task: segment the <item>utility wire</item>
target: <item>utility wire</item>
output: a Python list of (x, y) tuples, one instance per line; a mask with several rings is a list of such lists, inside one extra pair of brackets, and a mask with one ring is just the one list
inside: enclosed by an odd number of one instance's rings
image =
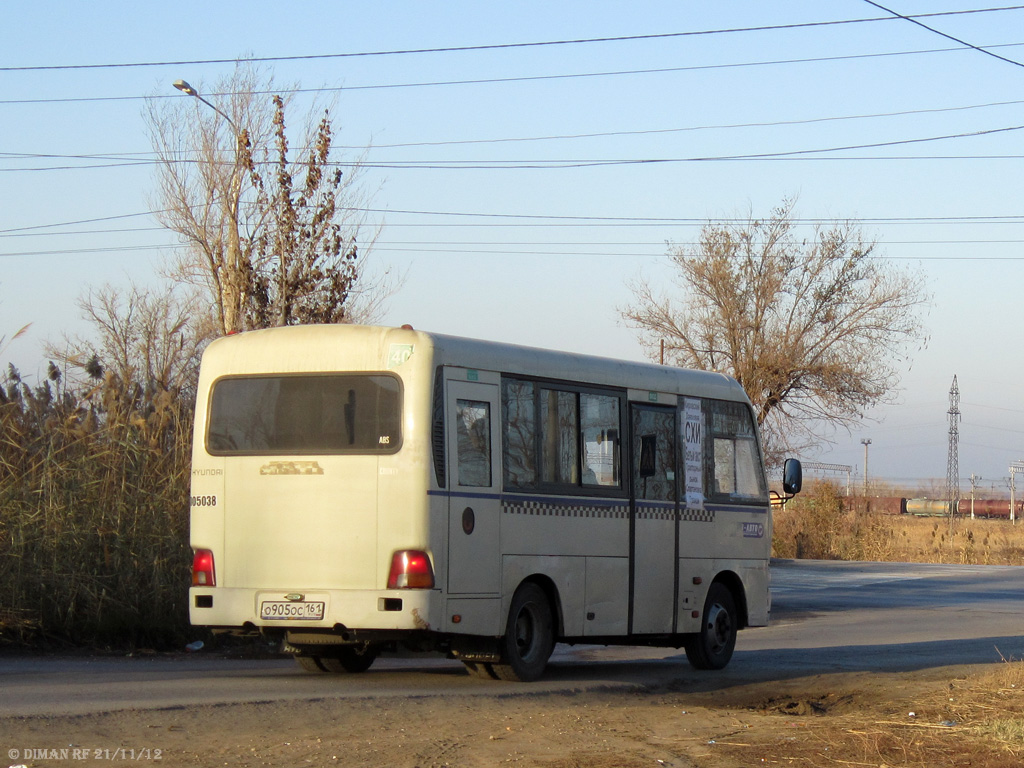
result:
[[(445, 53), (469, 52), (638, 41), (680, 38), (713, 35), (786, 30), (841, 25), (893, 21), (891, 16), (882, 17), (795, 23), (722, 29), (637, 35), (496, 44), (410, 49), (248, 58), (243, 60), (254, 62), (278, 62)], [(13, 66), (0, 67), (0, 72), (55, 71), (219, 64), (237, 63), (239, 58), (218, 59), (64, 65)], [(895, 15), (906, 20), (973, 14), (1021, 10), (1024, 5), (1010, 6), (917, 14), (911, 17)], [(894, 13), (883, 8), (887, 13)]]
[(1014, 106), (1024, 104), (1024, 100), (1008, 101), (950, 107), (928, 108), (869, 114), (830, 116), (806, 119), (693, 126), (674, 128), (652, 129), (525, 137), (513, 137), (489, 139), (452, 140), (431, 142), (411, 142), (387, 144), (375, 144), (369, 147), (338, 145), (337, 149), (367, 149), (374, 150), (383, 149), (485, 144), (569, 140), (667, 134), (713, 130), (783, 127), (852, 120), (861, 120), (945, 113), (1004, 106)]
[[(324, 164), (329, 167), (371, 169), (408, 170), (556, 170), (635, 165), (661, 165), (665, 164), (806, 159), (810, 155), (866, 149), (873, 149), (978, 137), (1024, 130), (1024, 125), (962, 133), (822, 148), (728, 155), (662, 158), (496, 160), (487, 161), (473, 160), (334, 161)], [(134, 161), (85, 165), (0, 168), (0, 173), (104, 169), (116, 167), (129, 167), (161, 164), (161, 160), (139, 160)], [(936, 156), (919, 156), (912, 158), (868, 158), (862, 157), (846, 158), (829, 156), (809, 159), (827, 160), (846, 159), (860, 160), (871, 159), (944, 159)], [(193, 163), (208, 162), (193, 159), (171, 161), (181, 163)], [(274, 165), (274, 161), (266, 161), (257, 165)], [(959, 159), (980, 159), (976, 156), (964, 156)], [(1003, 159), (1020, 156), (999, 156)], [(233, 164), (225, 159), (224, 165)]]
[[(589, 252), (558, 250), (488, 249), (465, 249), (439, 242), (435, 248), (411, 248), (393, 247), (387, 243), (378, 243), (372, 248), (376, 252), (427, 254), (450, 256), (482, 255), (499, 256), (542, 256), (604, 258), (660, 258), (664, 253), (663, 249), (656, 252)], [(76, 255), (154, 251), (176, 251), (190, 246), (179, 243), (166, 243), (100, 247), (11, 252), (0, 252), (0, 258)], [(937, 262), (1024, 262), (1024, 256), (906, 256), (885, 254), (867, 256), (871, 260), (888, 261)]]
[(868, 4), (883, 11), (891, 14), (897, 18), (908, 21), (936, 34), (974, 50), (1002, 61), (1018, 67), (1024, 67), (1024, 63), (1019, 62), (999, 55), (964, 40), (943, 32), (927, 25), (920, 21), (918, 17), (907, 16), (883, 6), (872, 0), (863, 0)]
[(159, 213), (163, 213), (167, 211), (147, 211), (133, 213), (77, 220), (66, 222), (36, 225), (4, 229), (0, 230), (0, 234), (35, 231), (62, 227), (104, 222), (132, 218), (147, 217)]
[[(526, 221), (543, 223), (530, 223), (525, 226), (544, 226), (552, 224), (629, 226), (634, 225), (652, 226), (667, 225), (702, 226), (708, 224), (744, 224), (750, 221), (749, 217), (656, 217), (571, 215), (450, 211), (362, 207), (344, 207), (344, 211), (391, 216), (423, 216), (433, 218), (470, 218), (521, 222)], [(861, 225), (975, 224), (980, 225), (1024, 223), (1024, 213), (1012, 215), (973, 215), (878, 217), (846, 218), (841, 221)], [(65, 227), (145, 217), (168, 212), (160, 210), (134, 213), (4, 229), (0, 230), (0, 235), (37, 232)], [(835, 218), (802, 217), (791, 219), (795, 225), (812, 225), (835, 223)], [(409, 226), (429, 226), (419, 222)], [(506, 224), (489, 224), (486, 226), (509, 226)], [(437, 226), (452, 226), (449, 222)], [(390, 223), (389, 227), (403, 225)]]
[[(512, 143), (531, 143), (549, 141), (573, 141), (582, 139), (626, 137), (691, 132), (798, 126), (830, 122), (865, 120), (967, 111), (1024, 104), (1024, 100), (1003, 101), (945, 107), (938, 107), (877, 113), (829, 116), (801, 119), (742, 123), (733, 123), (649, 129), (570, 134), (482, 139), (449, 140), (430, 142), (408, 142), (365, 146), (347, 145), (334, 145), (338, 150), (371, 150)], [(8, 152), (0, 151), (0, 160), (11, 159), (103, 160), (109, 162), (136, 163), (140, 160), (152, 160), (158, 156), (151, 150), (141, 152), (59, 154), (53, 153)], [(309, 148), (296, 148), (305, 151)]]
[[(902, 56), (926, 55), (942, 53), (961, 52), (965, 49), (961, 46), (957, 47), (791, 59), (785, 59), (662, 68), (575, 73), (493, 78), (335, 86), (253, 91), (254, 95), (266, 96), (329, 93), (406, 88), (491, 84), (539, 81), (672, 73), (812, 63), (822, 63)], [(12, 105), (139, 101), (143, 100), (181, 98), (178, 94), (169, 93), (145, 96), (94, 96), (0, 100), (0, 105)], [(985, 47), (989, 49), (1019, 47), (1023, 43), (1008, 43)], [(233, 95), (229, 93), (215, 93), (209, 95), (223, 97)]]

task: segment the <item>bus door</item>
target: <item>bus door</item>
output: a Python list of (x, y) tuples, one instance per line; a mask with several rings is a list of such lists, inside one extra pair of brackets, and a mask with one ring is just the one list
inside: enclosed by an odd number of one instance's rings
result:
[(677, 515), (676, 448), (677, 422), (676, 409), (671, 407), (631, 404), (631, 418), (632, 466), (631, 471), (630, 634), (667, 634), (675, 631), (677, 568)]
[(501, 451), (499, 390), (498, 385), (463, 381), (448, 381), (446, 406), (448, 453), (450, 470), (449, 491), (448, 572), (447, 589), (450, 594), (499, 595), (501, 561), (499, 546), (500, 514), (500, 455)]

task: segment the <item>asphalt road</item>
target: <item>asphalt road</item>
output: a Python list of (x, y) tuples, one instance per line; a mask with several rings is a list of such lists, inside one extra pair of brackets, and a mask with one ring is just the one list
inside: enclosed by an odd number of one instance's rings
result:
[(773, 623), (769, 627), (742, 631), (730, 666), (721, 672), (695, 672), (679, 650), (558, 645), (544, 680), (526, 685), (483, 681), (467, 675), (460, 663), (428, 656), (407, 659), (383, 658), (362, 675), (310, 675), (290, 660), (230, 660), (203, 654), (150, 658), (67, 658), (12, 656), (0, 658), (0, 716), (80, 714), (128, 708), (164, 708), (201, 704), (394, 696), (490, 696), (531, 692), (643, 687), (684, 690), (709, 690), (750, 682), (854, 670), (903, 671), (960, 664), (997, 663), (1004, 658), (1024, 659), (1024, 567), (787, 561), (773, 562)]

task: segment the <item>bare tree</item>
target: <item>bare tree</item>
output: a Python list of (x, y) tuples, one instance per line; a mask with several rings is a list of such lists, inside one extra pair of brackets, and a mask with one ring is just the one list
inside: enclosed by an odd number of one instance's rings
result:
[(816, 228), (806, 240), (797, 235), (792, 200), (786, 200), (766, 220), (750, 220), (743, 224), (707, 224), (694, 247), (671, 247), (669, 256), (676, 271), (677, 297), (667, 296), (642, 279), (631, 284), (635, 302), (621, 312), (627, 324), (637, 329), (649, 356), (657, 359), (664, 343), (665, 360), (680, 366), (725, 372), (735, 377), (748, 393), (763, 431), (769, 460), (777, 460), (783, 451), (805, 448), (820, 441), (824, 426), (850, 426), (863, 416), (865, 409), (890, 399), (899, 380), (897, 365), (925, 338), (919, 314), (928, 301), (921, 275), (899, 270), (876, 254), (876, 244), (864, 240), (858, 227), (843, 223)]
[(134, 285), (124, 289), (108, 285), (97, 289), (88, 289), (78, 301), (83, 318), (94, 328), (95, 340), (66, 337), (61, 344), (49, 342), (44, 346), (48, 356), (96, 380), (111, 374), (122, 382), (137, 384), (144, 392), (167, 392), (188, 401), (195, 388), (201, 354), (207, 343), (217, 335), (217, 321), (195, 295), (184, 296), (170, 284), (157, 293)]
[[(177, 264), (176, 275), (202, 287), (211, 295), (223, 334), (274, 323), (290, 316), (290, 307), (301, 303), (302, 292), (351, 305), (346, 313), (335, 313), (331, 318), (364, 321), (394, 287), (386, 273), (375, 279), (367, 275), (365, 259), (376, 237), (376, 230), (366, 236), (358, 160), (343, 176), (326, 172), (334, 162), (329, 119), (309, 124), (296, 158), (288, 159), (283, 117), (291, 98), (268, 96), (276, 90), (272, 78), (244, 60), (207, 97), (149, 101), (146, 116), (158, 160), (157, 187), (154, 204), (159, 222), (178, 235), (185, 249)], [(276, 270), (298, 254), (319, 253), (321, 267), (328, 267), (318, 246), (325, 231), (331, 231), (348, 247), (343, 250), (350, 274), (345, 294), (320, 292), (335, 276), (326, 268), (306, 274), (301, 287), (280, 296), (284, 303), (275, 313), (251, 311), (265, 301), (266, 285), (261, 281)], [(305, 219), (277, 206), (301, 202), (292, 194), (281, 194), (281, 178), (300, 179), (305, 190), (311, 177), (303, 172), (314, 166), (320, 170), (317, 189), (330, 196), (331, 205), (318, 207), (321, 220), (311, 214)], [(267, 163), (275, 163), (273, 180), (268, 184), (263, 170)]]

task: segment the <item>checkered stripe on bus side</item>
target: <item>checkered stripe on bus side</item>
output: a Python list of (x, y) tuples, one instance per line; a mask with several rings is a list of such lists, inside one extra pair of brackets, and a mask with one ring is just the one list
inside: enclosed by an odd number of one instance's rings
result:
[[(583, 504), (561, 503), (555, 500), (545, 499), (536, 501), (530, 500), (502, 500), (503, 513), (534, 516), (603, 519), (629, 519), (629, 504)], [(662, 504), (654, 505), (641, 504), (637, 514), (638, 519), (651, 520), (673, 520), (676, 514), (675, 510)], [(682, 509), (678, 511), (680, 521), (712, 523), (715, 521), (715, 510), (706, 509)]]
[(536, 501), (528, 500), (502, 500), (503, 513), (538, 516), (573, 517), (604, 519), (629, 519), (629, 509), (628, 504), (568, 504), (545, 499)]
[[(647, 504), (639, 501), (638, 506), (637, 518), (647, 520), (674, 520), (677, 513), (675, 509), (665, 504)], [(681, 508), (678, 512), (680, 521), (687, 522), (698, 522), (713, 523), (715, 519), (715, 511), (711, 509)]]

